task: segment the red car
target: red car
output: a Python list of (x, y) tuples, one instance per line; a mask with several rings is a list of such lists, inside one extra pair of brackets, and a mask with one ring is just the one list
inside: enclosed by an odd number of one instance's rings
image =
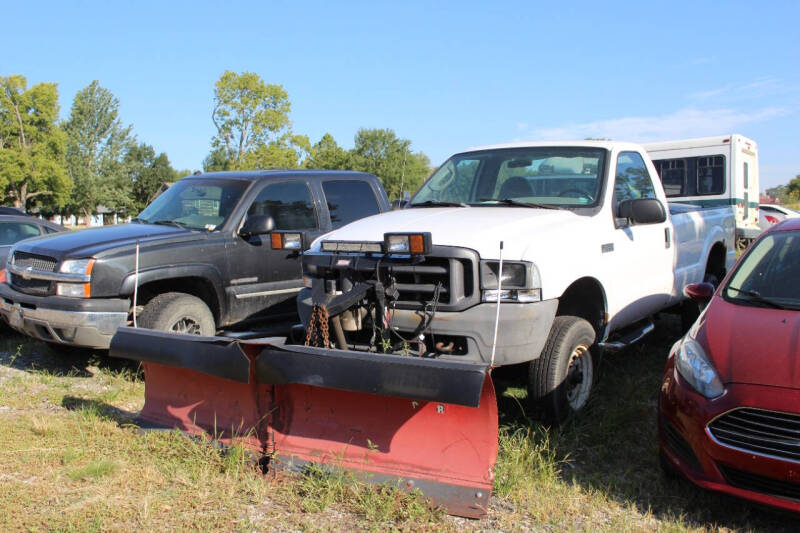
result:
[(659, 399), (659, 428), (662, 465), (668, 471), (676, 471), (701, 487), (800, 513), (800, 219), (789, 219), (765, 231), (739, 261), (716, 291), (708, 284), (693, 284), (686, 287), (686, 294), (699, 301), (708, 301), (708, 305), (687, 334), (672, 347), (665, 369)]

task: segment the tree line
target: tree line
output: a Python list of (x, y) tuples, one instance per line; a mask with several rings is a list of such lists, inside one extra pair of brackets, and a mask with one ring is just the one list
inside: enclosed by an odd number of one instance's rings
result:
[(766, 189), (765, 193), (769, 196), (778, 200), (782, 203), (796, 203), (800, 202), (800, 173), (786, 184)]
[[(125, 125), (119, 115), (119, 100), (96, 80), (75, 94), (68, 119), (60, 121), (57, 83), (39, 83), (30, 87), (22, 74), (0, 77), (0, 189), (5, 204), (45, 214), (91, 216), (100, 206), (124, 216), (139, 212), (162, 186), (192, 172), (174, 170), (165, 152), (157, 153), (153, 146), (138, 140), (130, 125)], [(414, 191), (430, 172), (430, 162), (425, 153), (411, 151), (411, 141), (400, 138), (390, 129), (360, 129), (355, 136), (353, 149), (345, 150), (328, 132), (313, 145), (307, 136), (294, 133), (290, 119), (291, 105), (288, 94), (281, 85), (267, 84), (255, 73), (226, 71), (215, 84), (211, 119), (216, 130), (203, 165), (204, 171), (270, 169), (279, 168), (348, 169), (374, 173), (380, 177), (391, 199), (399, 198), (406, 191)]]

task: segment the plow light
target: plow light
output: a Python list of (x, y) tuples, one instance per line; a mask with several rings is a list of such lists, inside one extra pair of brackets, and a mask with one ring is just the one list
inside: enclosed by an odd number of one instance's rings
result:
[(341, 252), (364, 253), (382, 253), (382, 244), (378, 242), (367, 242), (345, 241), (323, 241), (321, 244), (322, 251), (327, 252)]
[(432, 248), (432, 244), (431, 233), (427, 232), (425, 233), (412, 233), (402, 234), (388, 233), (384, 235), (384, 253), (393, 254), (424, 255), (430, 253)]
[(273, 250), (283, 250), (300, 251), (305, 248), (303, 234), (298, 232), (273, 232), (271, 235), (271, 246)]

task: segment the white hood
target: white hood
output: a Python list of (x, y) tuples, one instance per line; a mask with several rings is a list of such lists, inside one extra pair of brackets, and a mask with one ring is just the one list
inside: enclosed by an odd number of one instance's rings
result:
[[(534, 260), (528, 253), (529, 248), (538, 255), (552, 250), (551, 246), (562, 244), (567, 226), (586, 226), (587, 231), (591, 226), (591, 217), (580, 216), (566, 210), (536, 209), (504, 206), (494, 207), (413, 208), (389, 212), (358, 220), (328, 234), (315, 242), (312, 249), (317, 250), (321, 240), (359, 241), (382, 242), (384, 233), (413, 232), (431, 232), (433, 245), (464, 247), (477, 251), (481, 257), (490, 259), (499, 257), (499, 241), (504, 241), (504, 258), (511, 260)], [(570, 234), (579, 234), (580, 230), (576, 228)]]

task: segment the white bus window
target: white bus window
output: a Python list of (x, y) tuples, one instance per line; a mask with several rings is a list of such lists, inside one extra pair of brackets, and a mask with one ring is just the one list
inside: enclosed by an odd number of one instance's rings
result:
[(719, 155), (715, 156), (701, 157), (697, 158), (697, 195), (713, 195), (722, 194), (725, 190), (725, 160), (724, 156)]

